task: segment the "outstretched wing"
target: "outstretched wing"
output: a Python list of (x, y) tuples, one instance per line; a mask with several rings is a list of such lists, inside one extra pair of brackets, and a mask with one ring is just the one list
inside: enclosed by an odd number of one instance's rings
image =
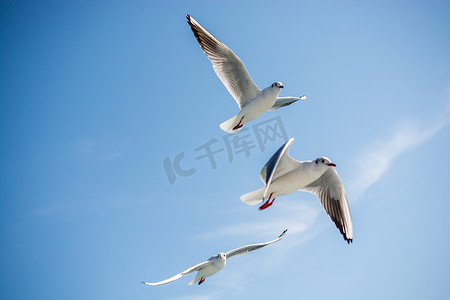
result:
[(306, 96), (304, 95), (300, 97), (278, 97), (274, 104), (273, 105), (269, 110), (270, 111), (277, 110), (277, 109), (282, 107), (287, 106), (299, 100), (303, 100), (306, 99)]
[(301, 190), (315, 194), (319, 199), (321, 204), (347, 242), (352, 242), (353, 236), (353, 229), (350, 211), (343, 184), (339, 177), (337, 172), (334, 168), (330, 167), (318, 179)]
[(277, 242), (283, 238), (287, 231), (287, 229), (282, 232), (277, 239), (264, 243), (248, 245), (232, 250), (228, 251), (226, 254), (226, 258), (229, 259), (233, 257), (239, 256), (250, 252), (261, 248), (273, 243)]
[(266, 198), (269, 187), (272, 182), (276, 179), (286, 174), (295, 169), (299, 162), (289, 157), (289, 149), (291, 145), (295, 138), (290, 138), (284, 145), (280, 147), (277, 151), (269, 160), (261, 170), (260, 175), (262, 180), (265, 185), (264, 198)]
[(241, 109), (252, 100), (256, 98), (261, 91), (253, 81), (247, 71), (241, 60), (226, 46), (222, 43), (204, 28), (194, 19), (189, 15), (187, 15), (187, 21), (199, 44), (211, 62), (214, 70), (219, 78), (233, 97)]
[(161, 285), (169, 283), (178, 279), (184, 276), (192, 273), (199, 270), (203, 267), (212, 262), (208, 261), (205, 261), (189, 268), (182, 272), (172, 277), (162, 281), (154, 283), (142, 282), (143, 284), (155, 286), (153, 285)]

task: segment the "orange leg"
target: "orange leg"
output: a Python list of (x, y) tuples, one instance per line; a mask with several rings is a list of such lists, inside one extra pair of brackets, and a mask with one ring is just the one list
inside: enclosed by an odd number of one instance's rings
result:
[(201, 279), (198, 283), (198, 285), (202, 284), (205, 280), (205, 278), (201, 278)]

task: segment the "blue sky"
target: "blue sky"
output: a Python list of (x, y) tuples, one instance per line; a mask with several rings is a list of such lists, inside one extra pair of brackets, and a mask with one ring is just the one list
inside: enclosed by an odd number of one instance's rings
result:
[[(450, 292), (448, 282), (450, 266), (449, 176), (450, 114), (450, 1), (159, 1), (1, 1), (0, 6), (0, 128), (1, 132), (0, 291), (1, 299), (275, 299), (444, 299)], [(294, 141), (290, 155), (301, 161), (327, 155), (335, 164), (346, 189), (354, 226), (354, 243), (347, 245), (314, 196), (300, 191), (277, 199), (272, 207), (262, 212), (241, 202), (239, 196), (262, 186), (258, 171), (285, 140), (282, 134), (259, 144), (255, 127), (277, 122)], [(230, 137), (217, 126), (238, 112), (236, 104), (218, 79), (185, 21), (188, 12), (240, 57), (260, 89), (280, 80), (285, 87), (280, 96), (307, 95), (307, 99), (275, 112), (269, 112), (246, 126), (241, 136), (251, 148), (226, 148)], [(200, 286), (187, 286), (193, 275), (164, 286), (148, 287), (139, 282), (163, 280), (213, 255), (245, 244), (272, 240), (287, 227), (289, 231), (282, 241), (250, 254), (229, 261), (225, 268)], [(171, 183), (164, 161), (172, 163), (178, 155), (185, 176), (173, 171)], [(203, 155), (207, 142), (213, 147), (215, 168)]]

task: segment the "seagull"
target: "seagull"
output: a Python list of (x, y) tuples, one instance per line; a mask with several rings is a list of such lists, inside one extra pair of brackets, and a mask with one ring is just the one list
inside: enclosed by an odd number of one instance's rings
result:
[(316, 195), (323, 207), (343, 236), (344, 240), (348, 243), (352, 242), (353, 238), (353, 229), (350, 211), (343, 184), (338, 174), (335, 169), (336, 165), (330, 161), (328, 157), (320, 157), (314, 160), (308, 161), (298, 161), (289, 157), (289, 148), (294, 140), (292, 137), (273, 155), (262, 169), (260, 175), (265, 187), (246, 194), (241, 196), (241, 200), (248, 205), (255, 205), (267, 199), (259, 208), (259, 210), (264, 210), (272, 205), (276, 197), (293, 193), (298, 190), (312, 193)]
[(263, 90), (259, 89), (250, 76), (241, 60), (227, 46), (222, 43), (204, 28), (193, 18), (187, 14), (187, 21), (200, 46), (211, 62), (214, 70), (219, 78), (233, 97), (241, 110), (237, 115), (220, 124), (220, 128), (225, 131), (231, 133), (237, 133), (247, 123), (257, 118), (268, 110), (274, 110), (291, 104), (299, 100), (306, 99), (306, 96), (296, 97), (277, 97), (284, 85), (281, 82), (277, 81)]
[(282, 239), (288, 230), (286, 229), (274, 240), (268, 242), (243, 246), (233, 250), (231, 250), (226, 253), (220, 253), (216, 255), (211, 257), (206, 261), (193, 266), (174, 276), (168, 279), (158, 282), (154, 283), (142, 282), (143, 284), (150, 285), (161, 285), (169, 283), (194, 272), (198, 272), (194, 279), (188, 284), (190, 285), (194, 284), (198, 281), (198, 285), (202, 284), (206, 278), (213, 275), (222, 269), (225, 265), (228, 259), (242, 255), (261, 248), (278, 241)]

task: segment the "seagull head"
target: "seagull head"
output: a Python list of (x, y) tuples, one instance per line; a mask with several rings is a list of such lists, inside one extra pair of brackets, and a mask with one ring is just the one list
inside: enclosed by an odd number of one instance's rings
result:
[(222, 260), (226, 260), (226, 254), (224, 253), (220, 253), (217, 255), (217, 259)]
[(284, 88), (283, 84), (281, 82), (277, 81), (275, 82), (270, 86), (273, 88), (277, 88), (279, 89)]
[(327, 166), (335, 167), (337, 166), (333, 163), (332, 163), (330, 159), (326, 157), (320, 157), (316, 159), (315, 158), (314, 163), (317, 165), (322, 166), (320, 165)]

